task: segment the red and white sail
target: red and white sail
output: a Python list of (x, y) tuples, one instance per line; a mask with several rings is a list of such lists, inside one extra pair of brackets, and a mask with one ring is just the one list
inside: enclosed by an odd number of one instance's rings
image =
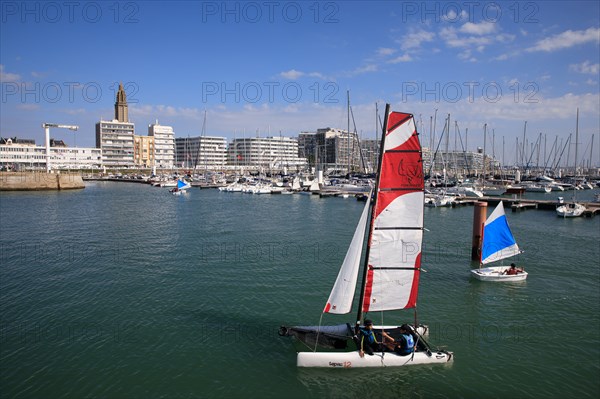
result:
[(413, 116), (405, 113), (391, 112), (388, 117), (377, 192), (376, 207), (373, 212), (367, 275), (362, 306), (363, 312), (410, 308), (416, 306), (420, 273), (424, 202), (424, 181), (421, 148)]

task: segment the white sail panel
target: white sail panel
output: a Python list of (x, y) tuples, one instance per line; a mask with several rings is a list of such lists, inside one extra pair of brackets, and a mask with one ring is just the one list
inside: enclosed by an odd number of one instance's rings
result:
[[(423, 227), (423, 216), (424, 192), (412, 192), (398, 196), (390, 202), (376, 219), (374, 225), (375, 228), (386, 227)], [(394, 192), (388, 192), (386, 193), (380, 193), (380, 198), (385, 201), (384, 195), (394, 195)]]
[(421, 246), (423, 231), (420, 229), (384, 230), (373, 231), (369, 260), (369, 269), (367, 286), (371, 289), (366, 294), (363, 308), (367, 307), (369, 311), (374, 311), (402, 309), (410, 306), (415, 299), (418, 280), (418, 274), (415, 270), (420, 268)]
[(325, 307), (323, 313), (345, 314), (350, 312), (352, 303), (354, 296), (359, 269), (364, 239), (368, 217), (370, 201), (366, 201), (363, 211), (351, 242)]
[(411, 116), (411, 118), (391, 132), (386, 136), (385, 143), (385, 151), (396, 148), (403, 144), (415, 133), (416, 129), (414, 120)]

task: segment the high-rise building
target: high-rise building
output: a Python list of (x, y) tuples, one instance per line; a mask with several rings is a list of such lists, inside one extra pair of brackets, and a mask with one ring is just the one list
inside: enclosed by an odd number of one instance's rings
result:
[(282, 170), (285, 168), (304, 168), (307, 164), (306, 158), (302, 158), (298, 156), (298, 141), (291, 137), (281, 137), (253, 138), (242, 138), (236, 139), (229, 145), (228, 154), (228, 164), (231, 166), (247, 166), (275, 170)]
[(175, 140), (173, 128), (170, 126), (159, 125), (157, 120), (156, 123), (148, 126), (148, 136), (154, 136), (155, 161), (155, 165), (160, 168), (173, 168), (175, 165)]
[(316, 150), (317, 146), (316, 141), (316, 132), (301, 132), (298, 137), (298, 156), (302, 158), (306, 158), (308, 162), (309, 166), (315, 166)]
[(176, 152), (176, 163), (177, 167), (189, 168), (191, 169), (198, 168), (217, 169), (225, 166), (227, 158), (227, 141), (225, 137), (198, 136), (200, 137), (175, 138)]
[(116, 97), (115, 110), (115, 118), (111, 121), (106, 121), (102, 120), (96, 124), (96, 147), (102, 149), (102, 162), (105, 167), (130, 167), (134, 165), (134, 136), (135, 124), (129, 122), (125, 92), (121, 83)]
[(347, 172), (357, 171), (363, 169), (360, 154), (358, 137), (356, 133), (349, 133), (345, 130), (330, 128), (326, 128), (318, 129), (316, 135), (316, 143), (317, 149), (316, 164), (323, 165), (326, 169), (330, 169)]

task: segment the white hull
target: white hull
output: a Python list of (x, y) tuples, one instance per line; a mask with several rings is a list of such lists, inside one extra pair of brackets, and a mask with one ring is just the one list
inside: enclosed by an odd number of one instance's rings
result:
[(506, 270), (507, 270), (512, 266), (499, 266), (495, 267), (489, 267), (478, 269), (474, 269), (470, 271), (473, 277), (481, 281), (506, 282), (518, 281), (522, 281), (526, 279), (528, 274), (527, 272), (521, 272), (515, 275), (511, 275), (501, 274)]
[(552, 188), (548, 186), (530, 186), (526, 188), (526, 191), (533, 192), (539, 192), (550, 193), (552, 190)]
[(440, 351), (429, 354), (426, 352), (415, 352), (413, 355), (401, 356), (393, 352), (376, 352), (371, 356), (366, 354), (361, 358), (358, 351), (350, 352), (299, 352), (297, 358), (297, 367), (304, 367), (350, 368), (375, 367), (396, 367), (414, 365), (420, 364), (447, 363), (452, 360), (452, 354), (447, 352)]
[(428, 207), (444, 207), (451, 206), (454, 201), (456, 200), (456, 196), (440, 195), (433, 195), (425, 198), (425, 203), (424, 205)]
[(562, 217), (578, 217), (582, 215), (586, 208), (582, 205), (577, 203), (569, 203), (571, 204), (560, 205), (556, 210), (557, 216)]

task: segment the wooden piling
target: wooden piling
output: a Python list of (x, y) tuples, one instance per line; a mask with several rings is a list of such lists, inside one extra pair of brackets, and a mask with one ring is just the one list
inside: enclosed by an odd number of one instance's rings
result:
[(472, 232), (472, 246), (471, 259), (475, 261), (479, 261), (480, 259), (482, 238), (483, 228), (483, 224), (485, 223), (487, 210), (487, 202), (479, 202), (474, 202), (473, 234)]

